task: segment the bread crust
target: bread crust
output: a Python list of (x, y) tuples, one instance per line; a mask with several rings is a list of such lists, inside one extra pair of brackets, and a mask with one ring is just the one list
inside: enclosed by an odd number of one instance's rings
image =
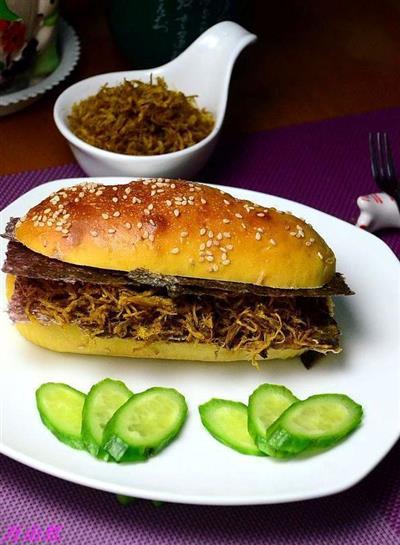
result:
[(304, 221), (292, 215), (236, 198), (216, 188), (196, 183), (158, 178), (108, 186), (91, 182), (57, 191), (33, 208), (17, 224), (15, 232), (17, 240), (32, 250), (48, 257), (74, 264), (123, 271), (143, 269), (152, 273), (255, 284), (277, 288), (318, 288), (327, 283), (335, 273), (335, 255), (314, 229)]
[(27, 322), (17, 322), (16, 327), (20, 334), (29, 341), (39, 346), (53, 351), (91, 355), (126, 357), (138, 359), (156, 359), (218, 362), (251, 361), (264, 361), (274, 359), (287, 359), (296, 357), (309, 350), (308, 348), (296, 349), (292, 348), (274, 349), (269, 349), (266, 357), (261, 357), (245, 350), (230, 350), (207, 343), (165, 342), (158, 342), (148, 343), (127, 338), (117, 338), (95, 337), (75, 325), (60, 326), (55, 324), (44, 325), (34, 319)]

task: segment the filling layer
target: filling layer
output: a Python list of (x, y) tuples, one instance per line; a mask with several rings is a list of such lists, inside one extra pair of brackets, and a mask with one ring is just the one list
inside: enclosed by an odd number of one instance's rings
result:
[(184, 295), (172, 298), (160, 290), (78, 282), (70, 283), (17, 276), (9, 310), (13, 321), (37, 320), (44, 324), (55, 323), (59, 325), (75, 324), (96, 336), (119, 337), (151, 342), (156, 341), (193, 342), (210, 343), (232, 350), (245, 349), (263, 358), (269, 348), (307, 348), (318, 351), (339, 351), (339, 330), (329, 311), (329, 298), (297, 297), (258, 297), (253, 294), (220, 294), (216, 297), (212, 295)]

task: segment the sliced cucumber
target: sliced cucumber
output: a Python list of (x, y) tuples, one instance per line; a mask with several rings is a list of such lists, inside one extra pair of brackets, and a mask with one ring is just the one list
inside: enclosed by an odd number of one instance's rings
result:
[(36, 397), (37, 407), (42, 421), (45, 425), (59, 440), (76, 449), (83, 449), (84, 447), (81, 435), (82, 417), (82, 412), (86, 396), (81, 392), (65, 384), (59, 383), (47, 383), (40, 386), (36, 392)]
[(296, 402), (289, 407), (267, 430), (265, 442), (261, 447), (267, 454), (277, 457), (289, 457), (311, 448), (325, 448), (331, 446), (349, 434), (360, 425), (363, 414), (363, 408), (347, 396), (342, 394), (321, 394), (312, 396), (305, 400)]
[(118, 409), (105, 428), (103, 438), (103, 448), (118, 462), (146, 460), (149, 456), (156, 454), (171, 442), (179, 432), (182, 427), (187, 415), (187, 405), (184, 397), (174, 389), (155, 387), (143, 392), (132, 396), (123, 406)]
[(198, 407), (202, 423), (212, 436), (219, 441), (227, 446), (244, 454), (262, 456), (262, 454), (249, 434), (247, 427), (247, 422), (248, 418), (246, 405), (240, 402), (238, 402), (214, 398)]
[(248, 430), (251, 436), (254, 440), (258, 448), (265, 452), (265, 440), (266, 432), (270, 425), (291, 405), (298, 400), (289, 389), (281, 385), (269, 384), (262, 384), (250, 395), (248, 406)]
[(82, 438), (88, 452), (94, 456), (104, 460), (109, 460), (110, 456), (102, 447), (103, 435), (104, 430), (107, 424), (115, 412), (133, 395), (123, 382), (107, 378), (94, 385), (87, 395), (83, 409), (82, 420)]

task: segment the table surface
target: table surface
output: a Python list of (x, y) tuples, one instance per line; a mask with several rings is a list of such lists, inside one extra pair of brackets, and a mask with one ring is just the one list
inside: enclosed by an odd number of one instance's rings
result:
[[(395, 0), (366, 3), (362, 0), (327, 2), (310, 0), (306, 3), (295, 0), (283, 0), (277, 3), (254, 0), (247, 4), (246, 26), (259, 35), (258, 43), (245, 51), (239, 60), (234, 71), (225, 126), (225, 131), (230, 134), (249, 132), (400, 105), (400, 77), (399, 62), (400, 35), (398, 31), (400, 20), (400, 4)], [(0, 174), (43, 168), (71, 162), (72, 156), (66, 143), (56, 130), (52, 118), (52, 108), (57, 95), (68, 85), (87, 76), (105, 72), (128, 69), (129, 65), (112, 43), (101, 4), (96, 3), (96, 18), (88, 7), (93, 1), (64, 0), (70, 11), (65, 15), (76, 29), (82, 41), (82, 56), (78, 67), (68, 80), (28, 109), (0, 119)]]

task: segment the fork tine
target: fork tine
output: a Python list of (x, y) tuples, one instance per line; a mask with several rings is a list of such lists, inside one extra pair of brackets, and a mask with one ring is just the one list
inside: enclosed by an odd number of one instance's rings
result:
[(388, 178), (392, 181), (395, 179), (395, 170), (393, 160), (392, 152), (389, 140), (386, 132), (383, 135), (384, 152), (386, 159), (385, 164)]
[(381, 184), (383, 183), (387, 180), (385, 170), (385, 157), (383, 147), (383, 142), (382, 133), (378, 132), (377, 135), (377, 151), (379, 159), (379, 164), (380, 180)]
[(369, 143), (370, 155), (371, 169), (373, 178), (377, 181), (379, 180), (379, 161), (378, 156), (375, 139), (374, 138), (374, 133), (369, 133)]

